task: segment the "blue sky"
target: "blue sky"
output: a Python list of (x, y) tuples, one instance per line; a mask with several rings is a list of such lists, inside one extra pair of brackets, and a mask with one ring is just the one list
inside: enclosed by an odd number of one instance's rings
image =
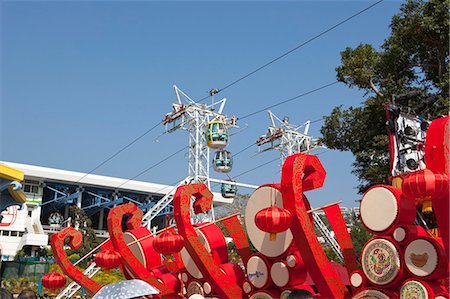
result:
[[(170, 110), (174, 97), (172, 85), (176, 84), (194, 99), (203, 98), (210, 89), (224, 86), (372, 3), (368, 1), (252, 1), (210, 2), (172, 1), (164, 2), (142, 1), (3, 1), (1, 5), (1, 73), (1, 160), (87, 172), (152, 126)], [(340, 52), (348, 46), (354, 47), (361, 43), (370, 43), (378, 47), (389, 34), (390, 18), (398, 11), (401, 1), (386, 1), (261, 71), (224, 91), (220, 96), (228, 98), (225, 114), (241, 116), (336, 80), (334, 68), (340, 64)], [(162, 125), (94, 173), (129, 178), (188, 144), (187, 133), (180, 131), (157, 138), (164, 130)], [(314, 120), (328, 114), (336, 105), (359, 105), (363, 99), (364, 93), (338, 84), (271, 110), (280, 117), (289, 116), (292, 123), (300, 124), (309, 119)], [(330, 151), (320, 156), (328, 174), (323, 189), (307, 193), (313, 206), (343, 199), (344, 206), (355, 206), (357, 179), (351, 174), (352, 154)], [(266, 112), (242, 120), (239, 126), (248, 128), (232, 137), (229, 149), (232, 153), (243, 149), (267, 131), (269, 121)], [(187, 176), (187, 155), (180, 154), (137, 179), (169, 184)], [(256, 154), (257, 147), (253, 147), (236, 157), (231, 177), (277, 157), (279, 152)], [(240, 181), (257, 185), (279, 181), (279, 163), (275, 162), (240, 177)], [(312, 124), (311, 133), (317, 137), (322, 123)]]

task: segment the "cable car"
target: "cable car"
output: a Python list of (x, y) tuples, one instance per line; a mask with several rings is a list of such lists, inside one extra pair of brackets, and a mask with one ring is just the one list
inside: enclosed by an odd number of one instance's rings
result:
[(215, 120), (208, 123), (208, 126), (206, 130), (206, 139), (208, 147), (215, 149), (222, 149), (228, 144), (229, 136), (227, 128), (224, 122), (222, 121)]
[(238, 186), (225, 183), (222, 183), (221, 188), (221, 193), (222, 197), (227, 198), (233, 198), (236, 196), (237, 192), (237, 187)]
[(232, 168), (233, 162), (232, 154), (229, 152), (225, 150), (219, 150), (214, 153), (213, 164), (215, 171), (219, 172), (226, 173), (230, 172)]

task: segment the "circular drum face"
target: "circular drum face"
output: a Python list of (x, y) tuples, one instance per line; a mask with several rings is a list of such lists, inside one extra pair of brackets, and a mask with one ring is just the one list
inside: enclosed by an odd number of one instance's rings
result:
[(289, 295), (290, 295), (292, 291), (290, 290), (285, 290), (281, 293), (280, 298), (281, 299), (287, 299)]
[(362, 221), (367, 228), (375, 232), (382, 232), (386, 230), (394, 223), (397, 218), (399, 209), (396, 196), (389, 189), (379, 186), (378, 187), (374, 187), (366, 192), (361, 200), (360, 213)]
[(203, 288), (202, 287), (200, 283), (196, 281), (193, 281), (188, 285), (187, 290), (187, 297), (190, 297), (191, 295), (198, 294), (203, 296), (204, 294)]
[(290, 277), (289, 272), (289, 271), (286, 264), (282, 262), (277, 262), (272, 265), (270, 272), (271, 276), (271, 277), (274, 282), (278, 287), (282, 287), (286, 286), (289, 282)]
[(417, 299), (427, 299), (429, 298), (427, 289), (424, 285), (417, 281), (412, 280), (407, 282), (401, 287), (400, 294), (400, 298), (403, 299), (408, 299), (412, 298)]
[(350, 282), (353, 287), (360, 287), (363, 282), (363, 278), (360, 273), (356, 272), (355, 272), (351, 274), (350, 278)]
[(368, 290), (364, 290), (358, 293), (354, 296), (353, 295), (352, 299), (391, 299), (390, 296), (389, 296), (382, 292), (377, 290), (369, 289)]
[(269, 266), (267, 262), (261, 256), (254, 255), (248, 260), (247, 265), (247, 276), (251, 284), (257, 288), (261, 288), (266, 286), (270, 278), (269, 275)]
[(425, 277), (433, 273), (436, 269), (438, 265), (438, 259), (439, 259), (437, 250), (431, 242), (425, 239), (416, 239), (407, 245), (405, 252), (405, 262), (408, 269), (411, 273), (420, 277)]
[(270, 234), (261, 230), (256, 226), (255, 219), (255, 215), (260, 211), (271, 206), (275, 202), (277, 207), (283, 208), (281, 192), (276, 188), (269, 186), (263, 186), (254, 191), (248, 201), (246, 208), (245, 223), (250, 240), (257, 250), (264, 255), (270, 257), (278, 257), (286, 251), (292, 242), (293, 238), (291, 231), (289, 229), (283, 232), (277, 234), (276, 241), (270, 240)]
[(398, 276), (400, 268), (400, 258), (399, 253), (395, 246), (390, 241), (383, 239), (374, 239), (368, 242), (365, 246), (362, 253), (362, 268), (368, 280), (373, 283), (379, 285), (385, 285), (393, 281)]
[(275, 295), (277, 294), (269, 294), (269, 292), (264, 291), (260, 291), (255, 293), (248, 299), (275, 299), (279, 297), (280, 296), (278, 292), (278, 296)]

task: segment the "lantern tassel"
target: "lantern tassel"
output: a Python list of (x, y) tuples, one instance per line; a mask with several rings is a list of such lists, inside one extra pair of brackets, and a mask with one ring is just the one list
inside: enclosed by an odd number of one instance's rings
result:
[(422, 213), (432, 213), (433, 211), (432, 205), (432, 201), (428, 200), (427, 200), (423, 202), (422, 209)]
[(173, 263), (174, 261), (174, 255), (172, 254), (167, 254), (166, 256), (165, 254), (166, 260), (168, 263)]
[(275, 233), (270, 233), (269, 238), (270, 241), (275, 241), (276, 239), (277, 234)]

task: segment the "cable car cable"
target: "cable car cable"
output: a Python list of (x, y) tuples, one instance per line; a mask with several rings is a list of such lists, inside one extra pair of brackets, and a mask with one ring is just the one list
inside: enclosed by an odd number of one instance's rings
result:
[(168, 156), (164, 158), (158, 162), (152, 165), (139, 173), (116, 187), (115, 187), (116, 189), (122, 186), (132, 180), (138, 177), (152, 169), (159, 165), (168, 160), (177, 154), (183, 151), (189, 147), (187, 146), (186, 146), (182, 148)]
[(336, 81), (335, 81), (334, 82), (326, 84), (314, 89), (301, 94), (282, 101), (277, 103), (258, 110), (238, 118), (236, 119), (241, 120), (250, 117), (256, 114), (258, 114), (267, 110), (281, 105), (295, 100), (303, 97), (310, 94), (336, 84), (340, 82)]
[[(218, 93), (232, 86), (254, 74), (259, 71), (274, 63), (290, 54), (315, 40), (329, 32), (340, 26), (370, 9), (384, 1), (385, 0), (380, 0), (357, 12), (343, 20), (339, 22), (302, 43), (282, 54), (252, 71), (219, 89), (216, 93)], [(197, 101), (199, 102), (203, 101), (209, 97), (209, 95)]]
[(162, 122), (158, 122), (158, 123), (134, 139), (129, 143), (116, 152), (108, 158), (99, 164), (75, 182), (75, 184), (78, 183), (84, 178), (91, 174), (96, 170), (105, 164), (110, 161), (128, 148), (135, 143), (141, 139), (149, 133), (158, 127), (161, 123)]

